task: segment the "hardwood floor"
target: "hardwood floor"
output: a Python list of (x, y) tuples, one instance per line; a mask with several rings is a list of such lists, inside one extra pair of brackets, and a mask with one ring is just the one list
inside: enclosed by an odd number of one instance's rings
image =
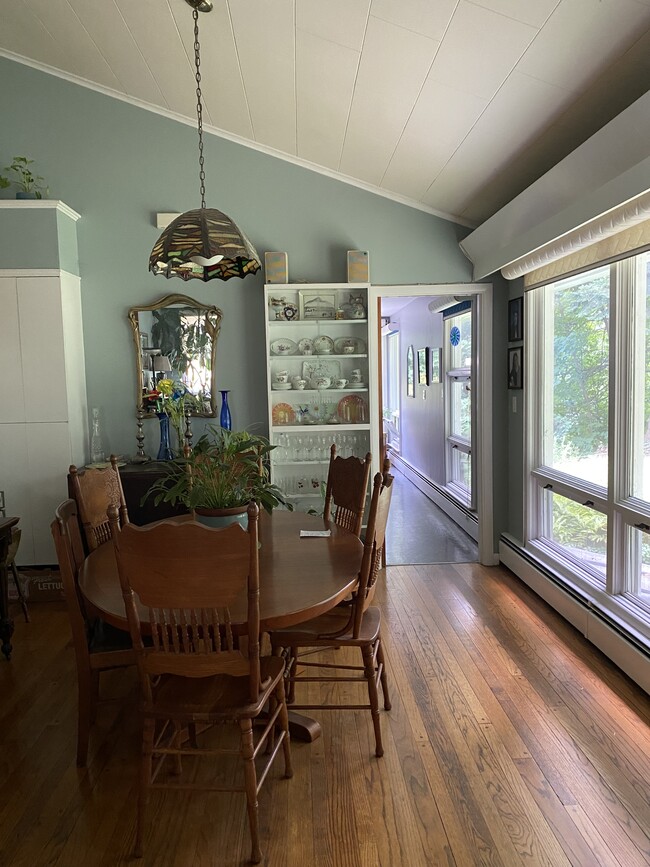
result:
[[(280, 762), (275, 765), (260, 793), (261, 834), (266, 864), (287, 867), (393, 867), (503, 865), (638, 867), (650, 864), (650, 699), (506, 569), (459, 565), (389, 567), (381, 594), (393, 709), (382, 715), (385, 756), (376, 760), (369, 712), (322, 713), (323, 737), (311, 745), (293, 742), (294, 779), (282, 779)], [(73, 656), (64, 606), (53, 603), (32, 606), (30, 626), (17, 617), (13, 661), (0, 663), (0, 865), (92, 865), (113, 867), (131, 862), (134, 831), (136, 771), (139, 751), (135, 675), (110, 672), (103, 691), (119, 700), (101, 706), (91, 737), (88, 769), (75, 767), (76, 695)], [(153, 794), (143, 864), (158, 867), (226, 867), (245, 863), (250, 850), (244, 796), (170, 793)], [(218, 768), (205, 762), (184, 769), (202, 779), (234, 774), (236, 765)], [(326, 687), (343, 698), (356, 686)], [(229, 731), (218, 729), (211, 736), (224, 740)], [(330, 651), (339, 661), (348, 651)]]

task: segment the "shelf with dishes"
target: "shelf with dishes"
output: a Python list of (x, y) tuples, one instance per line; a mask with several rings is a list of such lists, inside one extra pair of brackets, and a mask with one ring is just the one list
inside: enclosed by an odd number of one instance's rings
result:
[(364, 338), (348, 334), (333, 338), (326, 334), (320, 334), (314, 337), (304, 337), (295, 341), (286, 337), (280, 337), (269, 341), (270, 358), (281, 358), (301, 356), (334, 357), (338, 358), (353, 357), (367, 357), (367, 345)]
[(318, 508), (316, 502), (324, 493), (318, 487), (326, 481), (331, 445), (336, 442), (338, 455), (365, 457), (376, 437), (377, 415), (374, 390), (370, 388), (371, 361), (369, 356), (368, 319), (369, 284), (267, 284), (265, 288), (268, 421), (271, 441), (279, 447), (271, 456), (272, 477), (289, 496)]

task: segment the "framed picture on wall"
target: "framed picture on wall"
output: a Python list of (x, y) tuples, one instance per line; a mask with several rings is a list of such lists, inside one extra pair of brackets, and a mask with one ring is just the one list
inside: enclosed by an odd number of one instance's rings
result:
[(441, 347), (429, 347), (430, 361), (430, 384), (437, 384), (441, 382)]
[(417, 350), (418, 368), (418, 385), (427, 386), (429, 385), (429, 365), (428, 356), (429, 350), (428, 347), (422, 348)]
[(509, 301), (508, 308), (508, 342), (523, 340), (523, 296)]
[(415, 388), (414, 359), (414, 349), (412, 345), (410, 345), (407, 350), (406, 371), (406, 392), (408, 397), (415, 397)]
[(523, 346), (508, 349), (508, 389), (523, 389)]

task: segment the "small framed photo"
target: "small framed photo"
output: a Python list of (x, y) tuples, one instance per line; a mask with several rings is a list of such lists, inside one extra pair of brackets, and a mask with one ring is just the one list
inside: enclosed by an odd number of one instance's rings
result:
[(422, 348), (417, 350), (418, 368), (418, 385), (427, 386), (429, 385), (429, 350), (428, 347)]
[(523, 389), (523, 346), (508, 349), (508, 389)]
[(433, 347), (429, 349), (430, 359), (430, 384), (437, 384), (441, 382), (441, 347)]
[(523, 296), (509, 301), (508, 308), (508, 342), (523, 340)]
[(334, 320), (336, 315), (337, 303), (337, 297), (335, 292), (311, 290), (299, 290), (299, 318), (302, 320), (315, 320), (319, 319)]
[(415, 387), (414, 364), (414, 349), (412, 345), (409, 345), (407, 352), (406, 373), (406, 389), (407, 397), (415, 397)]

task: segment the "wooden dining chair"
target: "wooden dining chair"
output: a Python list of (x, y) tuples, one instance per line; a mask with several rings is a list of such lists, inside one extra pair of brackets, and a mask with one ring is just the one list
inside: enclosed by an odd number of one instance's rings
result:
[[(130, 630), (138, 662), (143, 698), (143, 741), (135, 850), (136, 857), (142, 855), (146, 804), (151, 789), (166, 788), (246, 792), (252, 848), (251, 860), (258, 864), (262, 858), (258, 827), (258, 792), (282, 744), (286, 777), (292, 776), (287, 712), (284, 689), (284, 659), (260, 656), (258, 529), (259, 508), (252, 502), (248, 510), (248, 531), (237, 524), (215, 530), (190, 520), (182, 523), (162, 522), (142, 529), (130, 524), (119, 528), (117, 507), (110, 508), (112, 535)], [(158, 779), (166, 757), (174, 757), (174, 773), (182, 773), (181, 757), (232, 754), (232, 750), (196, 747), (196, 725), (201, 723), (204, 730), (224, 721), (240, 726), (240, 755), (244, 765), (244, 785), (228, 787)], [(145, 650), (142, 639), (141, 609), (148, 610), (153, 646)], [(247, 653), (238, 648), (236, 622), (246, 624)], [(255, 744), (252, 725), (256, 722), (264, 727)], [(242, 613), (239, 621), (232, 620), (233, 605)], [(269, 705), (268, 717), (260, 716), (267, 701)], [(258, 778), (255, 760), (262, 757)], [(183, 736), (187, 728), (190, 744)]]
[(88, 618), (78, 582), (79, 570), (84, 560), (84, 554), (78, 518), (77, 506), (74, 500), (68, 499), (58, 506), (55, 519), (51, 525), (71, 626), (77, 671), (78, 703), (77, 766), (86, 766), (91, 723), (94, 719), (99, 695), (99, 676), (102, 671), (134, 665), (135, 659), (129, 634)]
[(360, 535), (371, 468), (371, 453), (367, 454), (364, 461), (356, 457), (342, 458), (336, 454), (336, 445), (332, 444), (331, 448), (324, 507), (324, 519), (333, 521), (338, 526), (349, 530), (358, 536)]
[(118, 506), (121, 523), (128, 523), (128, 513), (117, 462), (115, 455), (111, 455), (110, 461), (111, 466), (104, 468), (87, 468), (81, 471), (74, 465), (70, 465), (69, 472), (71, 494), (76, 501), (88, 551), (92, 551), (110, 539), (110, 533), (107, 510), (110, 505)]
[[(292, 704), (292, 709), (371, 709), (375, 738), (375, 756), (383, 756), (379, 709), (378, 684), (381, 683), (385, 709), (390, 710), (384, 654), (380, 634), (381, 617), (379, 608), (371, 605), (375, 591), (391, 498), (393, 477), (377, 473), (374, 479), (371, 503), (358, 585), (354, 591), (352, 605), (346, 609), (338, 607), (326, 614), (292, 628), (276, 630), (270, 634), (274, 654), (283, 653), (289, 659), (289, 702), (295, 698), (295, 685), (301, 682), (335, 683), (340, 682), (366, 682), (370, 704), (308, 704)], [(315, 662), (297, 661), (300, 648), (336, 648), (340, 647), (359, 647), (362, 658), (362, 666)], [(361, 671), (361, 675), (336, 676), (332, 675), (312, 676), (308, 673), (313, 668), (329, 670)], [(298, 674), (297, 665), (307, 670), (307, 674)]]

